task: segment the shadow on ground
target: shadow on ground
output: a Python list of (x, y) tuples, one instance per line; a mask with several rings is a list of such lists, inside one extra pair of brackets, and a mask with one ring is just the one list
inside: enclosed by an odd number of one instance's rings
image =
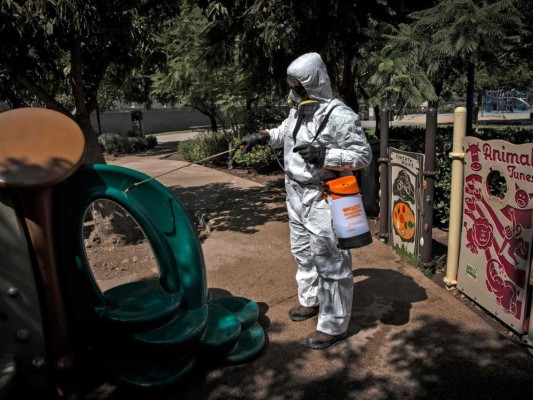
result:
[(214, 229), (221, 231), (232, 231), (250, 234), (257, 232), (257, 227), (269, 222), (287, 222), (284, 191), (279, 189), (278, 184), (274, 182), (265, 186), (254, 186), (246, 188), (240, 188), (227, 183), (214, 183), (203, 186), (184, 187), (174, 186), (168, 187), (183, 204), (191, 216), (198, 212), (205, 213), (211, 221)]
[(358, 268), (353, 271), (355, 282), (354, 295), (349, 333), (355, 336), (359, 331), (375, 327), (379, 323), (398, 326), (408, 323), (410, 318), (410, 311), (413, 303), (428, 299), (425, 289), (420, 286), (410, 277), (390, 269), (366, 268)]
[[(352, 322), (349, 329), (351, 337), (324, 351), (311, 350), (289, 333), (283, 331), (284, 321), (270, 320), (268, 304), (260, 303), (260, 322), (267, 333), (267, 346), (259, 358), (247, 364), (232, 366), (211, 365), (205, 359), (186, 380), (171, 388), (160, 392), (126, 391), (108, 383), (87, 387), (90, 393), (74, 395), (70, 399), (104, 399), (114, 400), (157, 399), (166, 400), (189, 399), (265, 399), (309, 400), (322, 399), (512, 399), (530, 399), (527, 388), (533, 386), (533, 362), (520, 354), (523, 350), (502, 336), (499, 340), (485, 337), (483, 333), (452, 323), (437, 315), (419, 314), (412, 319), (411, 310), (414, 303), (426, 300), (427, 292), (410, 277), (389, 269), (363, 268), (354, 271), (355, 289)], [(213, 298), (232, 295), (229, 291), (217, 288), (210, 288)], [(294, 329), (299, 325), (289, 324), (288, 329)]]

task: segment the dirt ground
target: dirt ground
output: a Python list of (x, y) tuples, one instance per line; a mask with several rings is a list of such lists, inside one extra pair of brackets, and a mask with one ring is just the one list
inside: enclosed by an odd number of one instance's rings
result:
[[(86, 221), (84, 225), (85, 248), (87, 259), (94, 277), (102, 291), (129, 282), (158, 276), (158, 269), (154, 254), (149, 243), (145, 240), (134, 243), (126, 243), (112, 233), (107, 235), (92, 221)], [(275, 181), (283, 182), (283, 175), (279, 172), (267, 175), (254, 174), (242, 169), (228, 170), (224, 168), (218, 168), (228, 173), (263, 184)], [(185, 161), (178, 155), (173, 153), (176, 148), (175, 144), (162, 144), (142, 155), (149, 156), (161, 156), (173, 160)], [(200, 241), (206, 240), (209, 233), (205, 228), (204, 221), (196, 221)], [(106, 156), (106, 160), (117, 159), (117, 156)], [(138, 225), (131, 219), (128, 224)], [(132, 219), (125, 211), (125, 218)], [(97, 234), (92, 234), (96, 227)]]
[[(126, 243), (112, 236), (103, 237), (101, 232), (96, 238), (90, 232), (95, 228), (94, 223), (86, 222), (84, 231), (87, 258), (93, 274), (102, 291), (124, 283), (145, 278), (158, 276), (157, 263), (149, 243), (145, 240), (132, 244)], [(237, 168), (230, 170), (223, 167), (214, 167), (224, 172), (265, 185), (275, 183), (278, 187), (283, 187), (283, 172), (279, 171), (266, 174), (253, 173), (245, 169)], [(431, 279), (442, 285), (442, 269), (438, 265), (444, 265), (447, 248), (447, 242), (448, 236), (447, 232), (434, 227), (433, 234), (434, 243), (433, 248), (434, 258), (438, 260), (437, 271)], [(174, 160), (185, 161), (176, 152), (176, 142), (158, 144), (154, 149), (141, 154), (147, 156), (158, 156)], [(209, 234), (205, 229), (203, 221), (197, 221), (198, 234), (201, 241), (206, 240)], [(371, 220), (370, 224), (373, 231), (377, 231), (378, 220)], [(107, 156), (108, 160), (117, 157)]]
[[(86, 223), (85, 229), (86, 245), (86, 254), (94, 276), (102, 291), (106, 290), (124, 283), (158, 276), (158, 269), (154, 254), (149, 244), (146, 240), (131, 244), (123, 243), (113, 237), (101, 237), (94, 240), (89, 233), (94, 227)], [(441, 287), (445, 287), (444, 281), (448, 239), (448, 231), (433, 227), (433, 244), (432, 251), (435, 268), (434, 274), (428, 274), (428, 278)], [(493, 317), (455, 288), (447, 288), (452, 295), (479, 315), (504, 335), (520, 343), (519, 337)], [(279, 187), (283, 188), (283, 173), (257, 174), (238, 168), (230, 170), (226, 168), (218, 167), (222, 171), (245, 179), (264, 184), (274, 184)], [(163, 143), (143, 155), (150, 156), (159, 156), (174, 160), (184, 161), (176, 153), (176, 143)], [(210, 231), (205, 229), (205, 221), (197, 221), (198, 236), (202, 242), (208, 238)], [(372, 218), (369, 222), (372, 233), (377, 233), (379, 226), (379, 221)]]
[(90, 223), (85, 223), (84, 230), (86, 256), (93, 275), (101, 290), (104, 291), (124, 283), (155, 277), (159, 275), (158, 269), (154, 254), (148, 241), (145, 240), (131, 244), (118, 240), (112, 234), (105, 238), (101, 232), (96, 236), (90, 235), (95, 226)]

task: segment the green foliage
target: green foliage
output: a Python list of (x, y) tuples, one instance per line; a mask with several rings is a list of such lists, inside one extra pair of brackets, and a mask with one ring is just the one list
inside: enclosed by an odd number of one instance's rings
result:
[[(243, 154), (239, 151), (235, 152), (234, 160), (237, 164), (245, 167), (254, 171), (259, 171), (268, 168), (271, 164), (273, 160), (271, 149), (267, 146), (255, 146), (250, 153)], [(234, 142), (235, 146), (238, 142), (238, 139)]]
[[(177, 8), (176, 4), (162, 7), (160, 1), (142, 2), (133, 7), (130, 2), (122, 0), (102, 1), (43, 1), (39, 0), (21, 1), (12, 1), (2, 0), (0, 4), (0, 28), (2, 32), (0, 50), (3, 55), (0, 67), (16, 84), (12, 95), (16, 96), (26, 90), (30, 91), (49, 107), (62, 108), (70, 104), (60, 102), (60, 95), (70, 98), (70, 103), (85, 101), (90, 113), (94, 109), (97, 93), (104, 74), (110, 65), (115, 66), (114, 72), (123, 78), (145, 59), (147, 48), (153, 49), (150, 33), (160, 28), (160, 24), (151, 24), (173, 13)], [(72, 80), (81, 85), (83, 79), (83, 87), (75, 89)], [(79, 113), (80, 103), (77, 107)]]
[[(277, 158), (281, 163), (283, 159), (283, 149), (277, 149), (273, 150), (266, 146), (257, 146), (250, 152), (242, 155), (240, 151), (235, 152), (234, 160), (237, 164), (257, 172), (262, 171), (279, 169)], [(239, 137), (256, 132), (261, 129), (266, 129), (278, 126), (286, 117), (286, 112), (281, 108), (273, 106), (255, 107), (247, 114), (245, 122), (239, 129)], [(239, 139), (234, 139), (234, 146), (239, 142)]]
[[(178, 153), (186, 160), (190, 162), (196, 162), (212, 155), (228, 150), (228, 145), (226, 139), (222, 134), (211, 132), (197, 134), (195, 138), (180, 142), (178, 149)], [(203, 162), (204, 165), (221, 165), (226, 158), (221, 156), (214, 159)]]
[(425, 101), (436, 101), (437, 97), (434, 88), (418, 58), (423, 53), (419, 51), (414, 55), (408, 51), (413, 47), (410, 37), (406, 38), (395, 31), (390, 36), (390, 42), (395, 45), (387, 45), (379, 51), (373, 53), (367, 63), (371, 72), (366, 84), (366, 88), (370, 96), (369, 100), (371, 104), (392, 109), (401, 114), (405, 113), (406, 109), (412, 109), (419, 110), (421, 104)]
[(397, 245), (394, 245), (394, 250), (404, 261), (413, 266), (419, 270), (427, 277), (431, 277), (441, 265), (439, 264), (440, 260), (436, 260), (434, 264), (430, 266), (424, 266), (421, 262), (419, 258), (415, 255), (407, 251), (405, 244), (401, 246)]
[[(162, 98), (173, 98), (178, 94), (182, 102), (196, 108), (207, 115), (215, 116), (220, 110), (220, 102), (225, 102), (234, 106), (242, 104), (244, 99), (242, 95), (246, 90), (247, 85), (243, 83), (250, 71), (241, 69), (235, 62), (214, 66), (214, 59), (206, 56), (207, 49), (203, 39), (204, 35), (209, 23), (208, 19), (199, 8), (191, 4), (184, 5), (180, 15), (166, 25), (163, 33), (157, 37), (158, 42), (163, 48), (166, 55), (166, 62), (156, 72), (151, 75), (152, 83), (152, 93)], [(215, 11), (221, 8), (213, 6)]]
[(430, 36), (432, 54), (438, 58), (455, 58), (466, 64), (475, 63), (481, 58), (483, 53), (495, 55), (509, 44), (511, 39), (508, 35), (512, 26), (521, 26), (521, 20), (513, 0), (499, 0), (490, 2), (470, 0), (441, 0), (437, 6), (411, 14), (415, 21), (415, 25), (419, 32), (424, 32)]
[(273, 127), (277, 127), (287, 116), (286, 110), (275, 106), (268, 105), (266, 106), (254, 107), (247, 113), (245, 122), (244, 123), (240, 130), (241, 135), (249, 134), (261, 129), (267, 129)]
[[(452, 148), (453, 130), (453, 126), (437, 127), (436, 146), (436, 168), (438, 172), (435, 181), (434, 210), (433, 214), (434, 220), (434, 225), (438, 227), (445, 227), (448, 225), (451, 185), (451, 161), (449, 154)], [(401, 141), (393, 146), (405, 151), (424, 153), (425, 135), (425, 128), (413, 126), (393, 126), (390, 130), (390, 139), (397, 139)], [(484, 140), (504, 140), (516, 144), (529, 143), (533, 142), (533, 130), (509, 126), (503, 129), (482, 128), (477, 131), (474, 136)]]
[(98, 137), (98, 141), (104, 153), (116, 156), (120, 154), (130, 154), (147, 150), (153, 148), (157, 143), (157, 138), (154, 136), (147, 136), (146, 138), (138, 137), (129, 137), (114, 133), (104, 133)]
[(157, 144), (157, 137), (152, 135), (147, 135), (146, 138), (148, 144), (148, 148), (154, 148)]
[(402, 259), (404, 261), (418, 269), (420, 269), (426, 276), (430, 276), (432, 274), (428, 272), (430, 271), (425, 271), (418, 257), (408, 251), (407, 250), (405, 245), (400, 246), (398, 245), (394, 245), (394, 250)]

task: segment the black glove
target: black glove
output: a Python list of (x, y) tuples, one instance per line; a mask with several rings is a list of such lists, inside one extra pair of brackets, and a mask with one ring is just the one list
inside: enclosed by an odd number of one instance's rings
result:
[(324, 161), (326, 153), (326, 149), (322, 146), (314, 146), (310, 144), (303, 144), (298, 146), (294, 147), (293, 152), (298, 152), (305, 162), (309, 164), (313, 164), (320, 167), (323, 166)]
[(249, 134), (243, 137), (237, 146), (240, 147), (245, 146), (241, 150), (241, 154), (245, 154), (251, 151), (255, 145), (265, 145), (269, 142), (270, 137), (268, 133), (263, 131), (260, 131), (255, 133)]

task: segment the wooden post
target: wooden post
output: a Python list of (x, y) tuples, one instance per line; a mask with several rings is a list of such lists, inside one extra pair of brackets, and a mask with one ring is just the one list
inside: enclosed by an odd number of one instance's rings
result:
[(466, 118), (467, 110), (463, 107), (457, 107), (454, 113), (453, 146), (452, 151), (449, 156), (452, 160), (451, 182), (449, 235), (448, 246), (446, 276), (444, 280), (447, 286), (455, 286), (457, 283), (457, 275), (459, 259), (462, 213), (463, 191), (463, 174), (464, 154), (462, 150), (461, 140), (465, 137), (466, 129)]
[(433, 266), (432, 257), (432, 237), (435, 179), (437, 172), (435, 169), (435, 156), (436, 150), (435, 146), (437, 127), (437, 108), (431, 107), (427, 109), (426, 118), (425, 151), (424, 179), (423, 194), (423, 206), (422, 225), (421, 262), (423, 267), (429, 268)]
[(389, 180), (388, 166), (389, 162), (388, 150), (389, 132), (389, 109), (382, 109), (380, 112), (380, 156), (378, 160), (379, 164), (380, 182), (380, 194), (379, 219), (380, 223), (379, 228), (379, 236), (381, 241), (388, 242), (389, 238), (389, 206), (388, 202), (389, 196), (388, 190)]

